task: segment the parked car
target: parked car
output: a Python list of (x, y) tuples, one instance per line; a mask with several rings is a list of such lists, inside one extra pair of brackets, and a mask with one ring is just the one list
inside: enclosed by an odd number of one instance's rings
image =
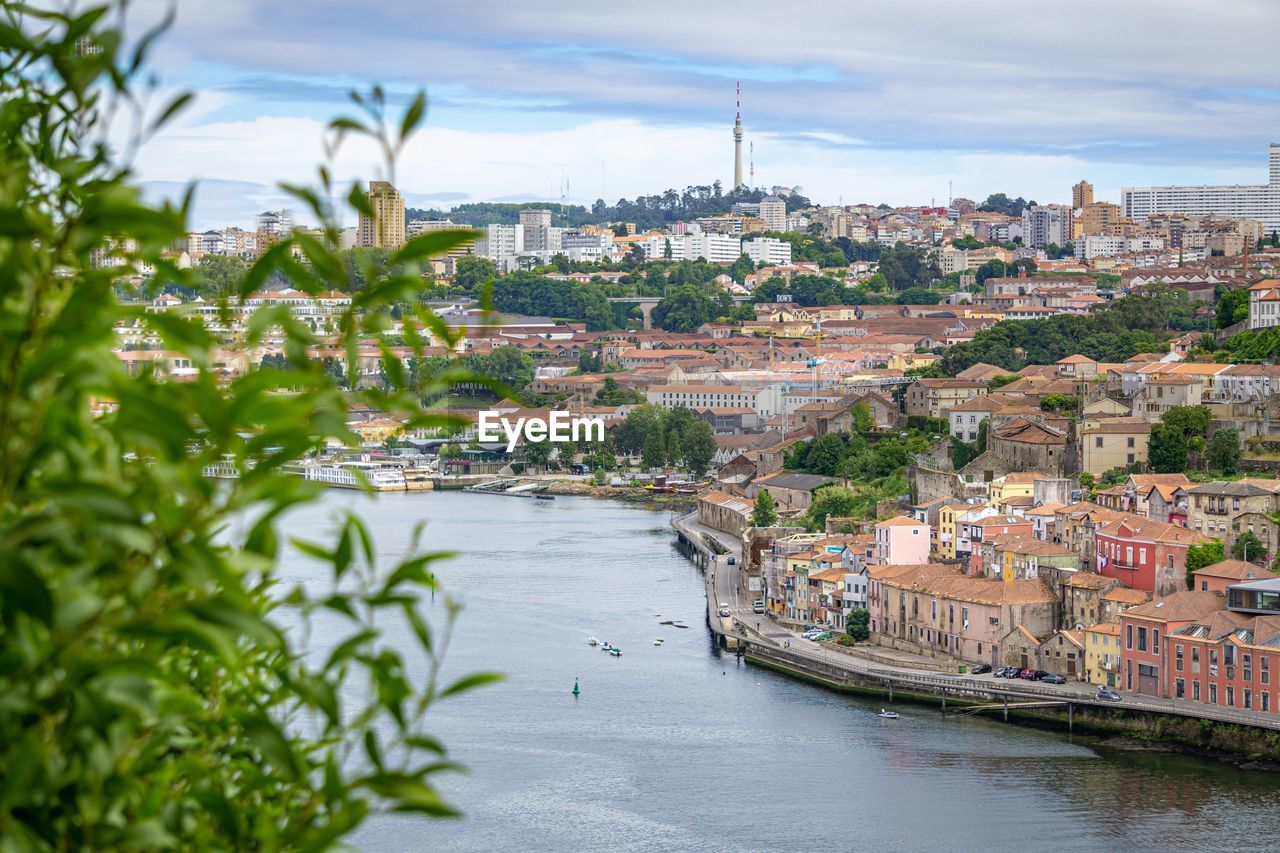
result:
[(826, 631), (822, 631), (809, 638), (816, 642), (820, 642), (831, 639), (834, 635), (830, 632)]
[(765, 613), (766, 607), (764, 599), (756, 599), (753, 604), (753, 613), (760, 614)]
[(972, 668), (971, 672), (976, 675), (980, 674), (984, 674), (992, 672), (992, 668), (991, 665), (985, 664), (978, 664)]
[(1008, 677), (1010, 669), (1009, 667), (1000, 667), (994, 671), (993, 676), (999, 678), (1004, 678)]
[(1040, 681), (1051, 684), (1060, 685), (1066, 683), (1066, 678), (1061, 675), (1049, 673), (1041, 676)]
[(736, 558), (731, 556), (730, 556), (727, 561), (728, 565), (736, 565)]
[(732, 614), (729, 605), (726, 603), (719, 603), (718, 608), (719, 608), (718, 612), (721, 617), (728, 617)]
[(1122, 698), (1119, 693), (1112, 689), (1104, 686), (1100, 686), (1097, 692), (1097, 698), (1101, 700), (1110, 701), (1121, 701)]
[(1027, 668), (1020, 671), (1018, 677), (1024, 680), (1035, 680), (1037, 677), (1036, 670)]

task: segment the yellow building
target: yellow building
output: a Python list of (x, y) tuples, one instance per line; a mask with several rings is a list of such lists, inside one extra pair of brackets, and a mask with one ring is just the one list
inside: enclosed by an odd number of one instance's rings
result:
[(1131, 220), (1123, 216), (1119, 205), (1107, 202), (1096, 202), (1084, 204), (1079, 220), (1082, 234), (1088, 236), (1099, 235), (1128, 236), (1136, 231), (1136, 226)]
[(1121, 626), (1117, 623), (1100, 623), (1083, 630), (1085, 646), (1084, 654), (1086, 680), (1091, 684), (1117, 687), (1120, 683), (1121, 657)]
[(1002, 513), (1008, 513), (1008, 503), (1011, 498), (1026, 497), (1034, 497), (1034, 483), (1045, 476), (1038, 472), (1012, 472), (991, 482), (989, 496), (989, 503)]
[(958, 519), (966, 513), (979, 507), (963, 503), (953, 503), (942, 507), (938, 512), (938, 522), (935, 540), (933, 544), (936, 554), (940, 559), (947, 560), (956, 559), (956, 545), (958, 530)]
[(932, 353), (900, 352), (893, 352), (887, 363), (887, 368), (906, 371), (915, 368), (927, 367), (941, 360), (942, 356)]
[(1072, 207), (1078, 210), (1092, 204), (1094, 200), (1094, 186), (1086, 180), (1082, 180), (1072, 187)]
[(1151, 423), (1142, 418), (1122, 418), (1098, 419), (1094, 425), (1085, 427), (1081, 432), (1082, 452), (1082, 470), (1100, 478), (1105, 472), (1115, 468), (1124, 469), (1133, 464), (1145, 464), (1148, 460), (1148, 447), (1151, 430)]
[(403, 199), (397, 189), (386, 181), (371, 181), (367, 194), (367, 199), (373, 214), (372, 218), (362, 212), (360, 216), (357, 237), (357, 246), (369, 248), (399, 249), (405, 244), (405, 208)]

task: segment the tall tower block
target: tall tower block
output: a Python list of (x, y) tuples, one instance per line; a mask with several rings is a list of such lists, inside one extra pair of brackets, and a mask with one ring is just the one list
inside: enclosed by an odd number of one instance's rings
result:
[(733, 131), (735, 154), (734, 181), (733, 186), (735, 190), (744, 187), (741, 144), (743, 139), (744, 132), (741, 120), (740, 105), (740, 83), (738, 83), (736, 105), (737, 109)]

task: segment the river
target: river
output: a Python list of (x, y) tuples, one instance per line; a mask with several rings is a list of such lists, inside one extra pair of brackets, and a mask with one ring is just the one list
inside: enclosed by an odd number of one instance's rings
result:
[[(675, 551), (669, 513), (581, 497), (542, 501), (464, 493), (385, 494), (375, 497), (337, 491), (289, 516), (289, 533), (318, 539), (341, 508), (355, 508), (367, 519), (387, 560), (405, 555), (414, 525), (426, 521), (426, 547), (461, 551), (460, 557), (436, 567), (445, 587), (466, 605), (446, 663), (450, 675), (495, 668), (508, 674), (506, 682), (437, 705), (428, 727), (472, 773), (440, 778), (445, 795), (467, 815), (457, 822), (378, 816), (358, 833), (355, 845), (370, 851), (441, 850), (903, 850), (1264, 849), (1280, 835), (1280, 779), (1194, 758), (1106, 751), (1083, 739), (976, 718), (944, 720), (936, 709), (900, 704), (901, 720), (879, 719), (879, 703), (850, 698), (743, 664), (714, 648), (704, 623), (703, 585), (694, 566)], [(297, 555), (283, 557), (280, 574), (288, 582), (314, 582), (312, 565)], [(586, 645), (590, 635), (623, 647), (620, 659)], [(687, 631), (658, 624), (664, 620), (684, 621)], [(575, 677), (581, 678), (581, 697), (570, 695)]]

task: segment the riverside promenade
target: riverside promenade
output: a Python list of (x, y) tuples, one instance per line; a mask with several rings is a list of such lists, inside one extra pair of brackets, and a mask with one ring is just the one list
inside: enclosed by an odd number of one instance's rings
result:
[[(945, 710), (947, 702), (990, 706), (988, 710), (1010, 712), (1033, 707), (1065, 709), (1069, 728), (1078, 707), (1163, 714), (1280, 731), (1280, 719), (1259, 713), (1123, 692), (1121, 701), (1098, 700), (1095, 685), (1075, 682), (1059, 685), (996, 678), (989, 673), (981, 676), (926, 672), (916, 669), (874, 663), (808, 640), (762, 615), (752, 613), (743, 575), (742, 543), (736, 536), (700, 525), (694, 512), (672, 522), (684, 542), (697, 552), (699, 565), (706, 573), (708, 626), (727, 648), (742, 654), (750, 662), (839, 689), (852, 689), (883, 694), (892, 702), (895, 694), (918, 700), (937, 699)], [(729, 604), (730, 617), (721, 617), (718, 611), (720, 603)]]

